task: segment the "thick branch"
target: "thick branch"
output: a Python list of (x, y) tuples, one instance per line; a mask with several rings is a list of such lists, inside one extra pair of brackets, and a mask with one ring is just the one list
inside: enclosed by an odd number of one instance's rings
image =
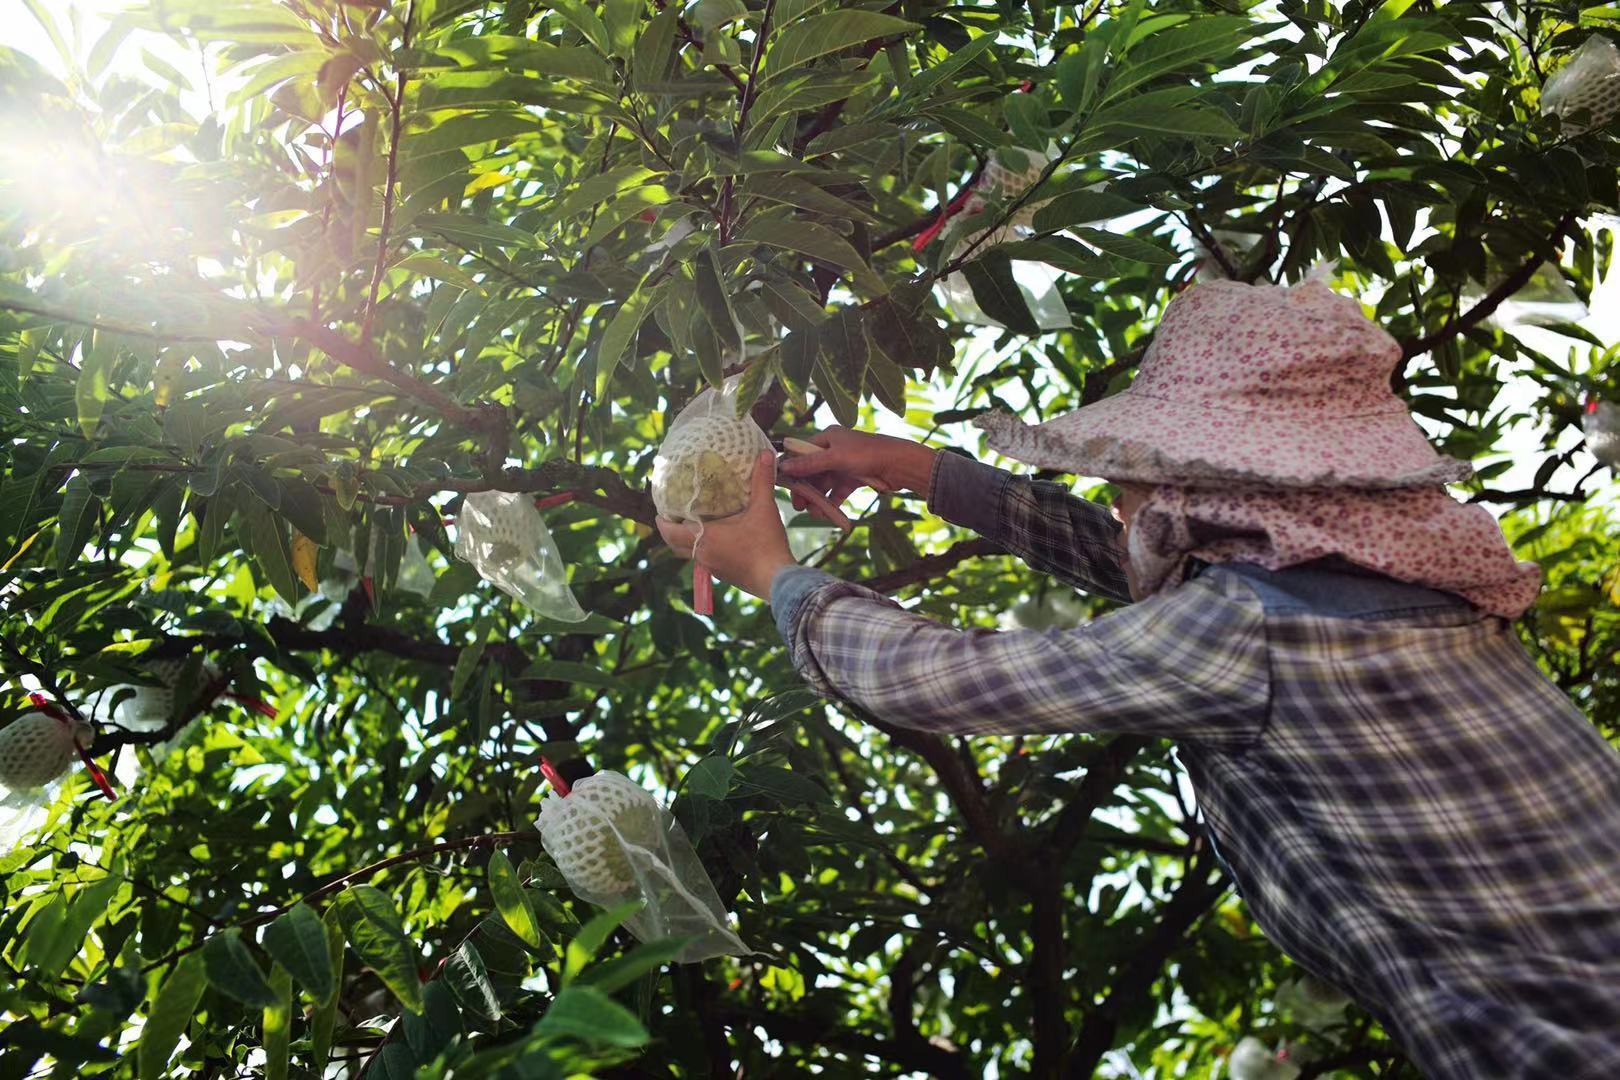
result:
[[(223, 929), (249, 929), (272, 921), (302, 903), (311, 903), (353, 884), (366, 880), (387, 869), (404, 863), (418, 861), (443, 853), (489, 846), (499, 843), (540, 843), (540, 833), (531, 831), (515, 831), (480, 835), (416, 848), (387, 858), (341, 876), (286, 904), (258, 913)], [(213, 934), (208, 934), (143, 966), (139, 973), (146, 974), (203, 947)]]
[(890, 1037), (868, 1034), (851, 1028), (842, 1017), (823, 1018), (771, 1010), (755, 1010), (742, 1007), (728, 1007), (721, 1010), (721, 1016), (729, 1026), (763, 1027), (773, 1038), (814, 1047), (821, 1047), (847, 1054), (874, 1057), (909, 1071), (949, 1080), (966, 1080), (969, 1074), (961, 1053), (928, 1042), (904, 1044)]
[[(1402, 357), (1403, 361), (1424, 353), (1467, 331), (1492, 314), (1502, 303), (1529, 283), (1547, 256), (1542, 250), (1532, 253), (1521, 265), (1501, 281), (1466, 312), (1452, 318), (1438, 330), (1415, 340), (1403, 342)], [(1549, 236), (1545, 247), (1553, 248), (1576, 222), (1575, 214), (1571, 211), (1562, 217)]]
[(1182, 945), (1188, 932), (1218, 900), (1227, 888), (1224, 874), (1209, 875), (1211, 861), (1207, 847), (1189, 865), (1173, 897), (1162, 907), (1158, 922), (1125, 965), (1115, 973), (1107, 998), (1087, 1015), (1068, 1060), (1067, 1075), (1073, 1080), (1091, 1080), (1104, 1054), (1113, 1047), (1121, 1017), (1135, 1010), (1149, 993), (1171, 955)]
[(1004, 553), (1004, 549), (988, 539), (978, 538), (957, 542), (940, 554), (922, 556), (910, 565), (894, 572), (866, 580), (862, 584), (876, 592), (893, 592), (910, 585), (934, 579), (947, 573), (961, 563), (973, 558)]
[(1116, 787), (1131, 762), (1152, 740), (1145, 736), (1121, 735), (1110, 740), (1075, 789), (1074, 793), (1057, 816), (1050, 833), (1051, 846), (1055, 853), (1054, 862), (1060, 866), (1066, 854), (1085, 838), (1086, 826), (1098, 808)]

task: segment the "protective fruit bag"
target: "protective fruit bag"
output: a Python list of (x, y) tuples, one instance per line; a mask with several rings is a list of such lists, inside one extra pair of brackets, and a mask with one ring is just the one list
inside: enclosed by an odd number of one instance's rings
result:
[[(1543, 115), (1557, 114), (1563, 121), (1566, 132), (1577, 134), (1604, 126), (1620, 112), (1620, 48), (1603, 36), (1594, 34), (1583, 42), (1572, 58), (1545, 83), (1540, 97)], [(1576, 118), (1584, 112), (1584, 121)]]
[(647, 792), (621, 774), (603, 770), (552, 793), (546, 799), (537, 822), (544, 846), (577, 898), (606, 909), (639, 899), (644, 904), (624, 925), (642, 941), (675, 936), (697, 936), (675, 958), (685, 964), (724, 955), (744, 955), (750, 952), (728, 925), (726, 912), (710, 879), (678, 822)]
[[(959, 214), (951, 225), (943, 229), (943, 242), (947, 247), (946, 261), (953, 261), (971, 249), (971, 258), (987, 252), (1000, 244), (1020, 239), (1033, 228), (1034, 214), (1047, 200), (1029, 200), (992, 232), (988, 226), (1002, 217), (1000, 212), (991, 213), (989, 199), (1005, 210), (1041, 178), (1052, 157), (1026, 147), (992, 151), (983, 171), (966, 199), (954, 211)], [(1043, 330), (1067, 329), (1073, 324), (1058, 287), (1062, 275), (1043, 262), (1014, 260), (1013, 277), (1038, 327)], [(950, 274), (942, 284), (946, 302), (962, 322), (1000, 327), (1003, 323), (983, 312), (974, 298), (971, 287), (961, 274)]]
[(561, 556), (530, 495), (520, 493), (489, 491), (467, 495), (457, 518), (456, 557), (471, 564), (483, 578), (536, 613), (563, 622), (579, 622), (589, 617), (571, 593)]
[[(657, 513), (671, 521), (696, 523), (700, 544), (704, 523), (738, 514), (748, 508), (755, 460), (761, 452), (773, 449), (768, 438), (747, 413), (737, 416), (736, 379), (727, 381), (721, 393), (709, 388), (698, 395), (674, 418), (654, 462), (651, 491)], [(712, 614), (712, 589), (707, 572), (694, 562), (694, 610), (701, 614)]]

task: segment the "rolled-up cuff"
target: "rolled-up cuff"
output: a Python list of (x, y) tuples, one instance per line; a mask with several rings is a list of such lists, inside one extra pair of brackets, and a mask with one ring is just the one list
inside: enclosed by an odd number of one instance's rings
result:
[(839, 579), (818, 569), (790, 564), (777, 571), (771, 582), (771, 609), (778, 629), (785, 641), (791, 646), (794, 640), (794, 629), (811, 593), (828, 583), (837, 583)]
[(1004, 525), (1001, 509), (1004, 487), (1015, 479), (1012, 474), (960, 454), (942, 452), (936, 455), (928, 499), (930, 511), (952, 523), (984, 535), (997, 535)]

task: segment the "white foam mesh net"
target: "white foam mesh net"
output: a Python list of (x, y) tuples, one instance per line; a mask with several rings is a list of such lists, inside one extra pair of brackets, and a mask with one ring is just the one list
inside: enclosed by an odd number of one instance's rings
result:
[(588, 617), (569, 589), (565, 568), (557, 548), (530, 495), (510, 492), (480, 492), (466, 496), (457, 519), (456, 556), (474, 566), (481, 577), (540, 615), (566, 622), (579, 622)]
[(43, 712), (28, 712), (0, 730), (0, 783), (9, 793), (25, 792), (40, 788), (56, 780), (66, 772), (76, 754), (75, 725), (72, 721), (62, 720)]
[(1602, 463), (1613, 469), (1620, 469), (1620, 406), (1608, 401), (1598, 401), (1590, 410), (1583, 413), (1582, 426), (1587, 448)]
[[(1546, 115), (1556, 114), (1565, 121), (1566, 129), (1578, 133), (1604, 126), (1620, 112), (1620, 48), (1607, 38), (1594, 34), (1584, 42), (1567, 64), (1558, 70), (1544, 85), (1541, 97), (1542, 112)], [(1585, 120), (1575, 119), (1584, 111)]]
[(654, 460), (650, 492), (659, 515), (672, 521), (696, 523), (700, 543), (704, 523), (740, 513), (748, 507), (755, 460), (760, 452), (772, 450), (770, 440), (748, 415), (737, 417), (736, 380), (730, 380), (722, 393), (711, 389), (701, 392), (676, 416)]
[(673, 936), (696, 936), (676, 958), (685, 964), (723, 955), (745, 955), (750, 951), (731, 928), (712, 882), (679, 824), (651, 795), (621, 774), (604, 770), (578, 781), (567, 797), (552, 793), (544, 803), (537, 823), (543, 844), (576, 897), (604, 909), (638, 899), (644, 906), (624, 924), (637, 938), (644, 941)]
[[(137, 731), (157, 730), (167, 723), (174, 714), (175, 688), (185, 664), (182, 658), (151, 660), (140, 666), (160, 682), (162, 686), (143, 685), (135, 687), (134, 693), (120, 701), (115, 710), (114, 721), (121, 727)], [(220, 668), (210, 661), (204, 661), (200, 677), (199, 694), (205, 693), (207, 687), (220, 682)]]

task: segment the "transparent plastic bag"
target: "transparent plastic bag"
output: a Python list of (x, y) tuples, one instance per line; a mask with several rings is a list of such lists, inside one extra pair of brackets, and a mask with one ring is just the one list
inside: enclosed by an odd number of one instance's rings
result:
[(571, 593), (560, 554), (530, 495), (493, 491), (470, 494), (465, 498), (457, 520), (456, 556), (474, 566), (480, 576), (536, 613), (563, 622), (579, 622), (589, 617)]
[(436, 580), (436, 575), (431, 565), (421, 549), (419, 540), (413, 536), (407, 539), (404, 554), (395, 581), (396, 586), (399, 590), (411, 593), (424, 598), (430, 594)]
[(1295, 1080), (1302, 1072), (1301, 1066), (1295, 1062), (1289, 1046), (1285, 1044), (1275, 1052), (1266, 1047), (1260, 1040), (1252, 1036), (1244, 1036), (1228, 1055), (1225, 1074), (1233, 1080)]
[[(1004, 243), (1019, 240), (1032, 230), (1034, 215), (1047, 200), (1030, 200), (992, 231), (987, 225), (1000, 219), (1005, 210), (1039, 180), (1051, 159), (1048, 154), (1025, 148), (992, 151), (959, 219), (944, 231), (944, 242), (948, 248), (947, 263), (970, 251), (974, 257)], [(1038, 328), (1044, 331), (1072, 328), (1071, 316), (1059, 290), (1060, 272), (1043, 262), (1016, 260), (1012, 263), (1013, 277)], [(958, 320), (972, 325), (1001, 326), (1005, 325), (981, 310), (963, 274), (951, 274), (942, 282), (943, 299)], [(992, 212), (988, 199), (1001, 208)]]
[(1587, 448), (1601, 463), (1612, 469), (1620, 470), (1620, 405), (1591, 396), (1584, 406), (1582, 417), (1582, 428)]
[(677, 955), (677, 962), (690, 963), (724, 955), (747, 955), (750, 951), (731, 928), (715, 888), (678, 822), (647, 792), (621, 774), (604, 770), (574, 783), (566, 795), (554, 791), (546, 799), (537, 822), (544, 846), (577, 898), (606, 909), (638, 899), (644, 906), (624, 924), (640, 941), (672, 936), (698, 936)]
[(1574, 291), (1557, 265), (1545, 260), (1526, 284), (1501, 304), (1490, 316), (1490, 323), (1505, 330), (1521, 325), (1540, 326), (1579, 322), (1591, 313)]
[[(1577, 134), (1603, 127), (1620, 112), (1620, 48), (1607, 38), (1595, 33), (1585, 40), (1569, 61), (1547, 80), (1540, 95), (1543, 115), (1558, 115), (1569, 133)], [(1585, 120), (1575, 119), (1584, 112)]]

